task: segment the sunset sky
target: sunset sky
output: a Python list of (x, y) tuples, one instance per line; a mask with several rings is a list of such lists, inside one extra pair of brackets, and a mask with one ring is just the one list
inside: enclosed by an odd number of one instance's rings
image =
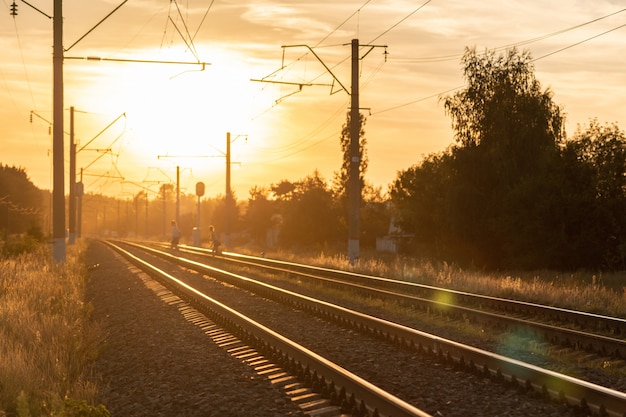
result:
[[(91, 32), (89, 31), (124, 0), (64, 1), (64, 40), (65, 132), (69, 132), (69, 107), (75, 107), (75, 130), (79, 149), (77, 167), (82, 168), (85, 191), (129, 198), (144, 188), (156, 192), (161, 183), (175, 181), (176, 166), (180, 167), (182, 191), (193, 193), (198, 180), (207, 184), (207, 197), (225, 193), (226, 132), (231, 132), (232, 187), (238, 199), (246, 199), (252, 186), (268, 186), (283, 180), (298, 180), (318, 170), (329, 182), (341, 164), (340, 133), (351, 99), (338, 82), (350, 90), (350, 40), (378, 47), (361, 50), (360, 106), (367, 119), (365, 128), (369, 158), (367, 180), (385, 191), (398, 172), (418, 163), (426, 154), (444, 151), (453, 141), (453, 130), (439, 98), (463, 88), (461, 60), (465, 47), (503, 50), (514, 45), (533, 53), (536, 77), (566, 112), (568, 137), (595, 117), (601, 124), (617, 122), (622, 130), (626, 129), (626, 11), (623, 0), (570, 1), (554, 0), (497, 1), (425, 0), (421, 1), (379, 0), (338, 1), (208, 0), (129, 0)], [(37, 187), (52, 189), (52, 79), (52, 28), (53, 0), (29, 0), (37, 10), (18, 0), (18, 16), (10, 16), (12, 0), (2, 0), (0, 35), (0, 164), (24, 168)], [(209, 65), (121, 62), (117, 60), (204, 62)], [(83, 59), (92, 56), (109, 59), (97, 62)], [(331, 73), (304, 45), (311, 47)]]

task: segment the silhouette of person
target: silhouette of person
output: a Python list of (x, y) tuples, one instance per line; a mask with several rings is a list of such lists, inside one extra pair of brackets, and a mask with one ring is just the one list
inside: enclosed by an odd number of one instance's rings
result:
[(219, 249), (220, 243), (217, 237), (217, 234), (215, 230), (214, 226), (211, 225), (209, 228), (212, 245), (212, 248), (213, 254), (219, 253)]
[(174, 249), (178, 249), (178, 246), (181, 235), (180, 229), (179, 229), (175, 220), (172, 220), (171, 223), (172, 228), (171, 231), (171, 248)]

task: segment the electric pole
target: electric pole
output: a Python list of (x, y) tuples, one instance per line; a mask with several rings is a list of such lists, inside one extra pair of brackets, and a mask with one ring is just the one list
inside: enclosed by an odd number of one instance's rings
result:
[[(350, 93), (330, 69), (309, 45), (286, 45), (282, 48), (293, 47), (306, 47), (322, 65), (339, 85), (351, 98), (350, 108), (349, 145), (349, 161), (348, 178), (346, 186), (348, 198), (348, 257), (351, 264), (355, 264), (359, 257), (360, 217), (361, 191), (360, 167), (361, 163), (360, 136), (361, 127), (359, 101), (359, 61), (377, 47), (385, 48), (385, 57), (387, 45), (360, 45), (358, 39), (352, 39), (351, 44), (351, 78), (352, 84)], [(259, 80), (253, 79), (253, 81), (298, 85), (301, 90), (304, 85), (310, 86), (315, 84), (265, 80), (264, 78)], [(361, 58), (359, 55), (359, 47), (369, 48)]]
[(225, 245), (227, 248), (230, 244), (231, 222), (232, 197), (231, 182), (231, 154), (230, 150), (231, 146), (231, 133), (227, 131), (226, 138), (226, 186), (225, 193), (226, 191), (225, 200), (225, 223), (224, 227), (225, 239)]
[(176, 199), (175, 218), (176, 223), (180, 228), (180, 166), (177, 165), (176, 170)]
[(360, 232), (360, 203), (361, 199), (360, 166), (361, 157), (360, 148), (360, 132), (361, 128), (359, 106), (359, 43), (358, 39), (353, 39), (351, 43), (352, 50), (351, 85), (350, 130), (350, 137), (349, 150), (350, 160), (347, 189), (348, 197), (348, 221), (349, 225), (348, 248), (348, 257), (351, 264), (353, 264), (359, 259), (360, 244), (359, 240)]
[(226, 191), (225, 200), (224, 233), (224, 243), (227, 248), (230, 243), (230, 237), (233, 221), (233, 214), (235, 206), (231, 186), (231, 165), (240, 163), (238, 162), (231, 162), (231, 144), (241, 136), (245, 137), (247, 142), (248, 135), (244, 134), (237, 135), (234, 139), (231, 140), (231, 133), (227, 131), (226, 138), (226, 151), (225, 155), (226, 161), (226, 186), (225, 193)]
[(77, 214), (76, 213), (76, 147), (74, 123), (75, 108), (71, 105), (70, 110), (70, 168), (69, 173), (70, 177), (69, 190), (69, 245), (74, 244), (76, 235), (75, 231)]
[(64, 101), (63, 78), (63, 31), (62, 0), (54, 0), (53, 27), (53, 258), (60, 263), (65, 262), (66, 258), (65, 223), (64, 167), (64, 132), (63, 109)]

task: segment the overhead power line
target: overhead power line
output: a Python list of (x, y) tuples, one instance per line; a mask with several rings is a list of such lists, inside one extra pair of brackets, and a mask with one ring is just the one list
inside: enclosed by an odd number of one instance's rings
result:
[(579, 45), (614, 31), (622, 28), (626, 26), (626, 24), (622, 24), (622, 25), (596, 35), (585, 39), (581, 41), (567, 46), (537, 58), (533, 59), (533, 61), (536, 61), (547, 57), (563, 51)]
[(124, 0), (124, 1), (102, 19), (93, 27), (66, 49), (64, 49), (65, 53), (71, 49), (82, 40), (92, 32), (101, 24), (124, 5), (128, 0)]
[[(493, 50), (497, 51), (526, 45), (541, 41), (553, 37), (581, 28), (619, 14), (625, 12), (626, 8), (591, 20), (586, 22), (562, 29), (543, 35), (522, 41), (496, 47)], [(394, 58), (395, 61), (422, 63), (431, 62), (440, 62), (460, 59), (462, 55), (458, 54), (453, 55), (435, 56), (431, 57), (413, 58)], [(623, 26), (620, 26), (616, 28), (608, 32), (618, 29)], [(601, 36), (602, 34), (596, 36)]]
[(369, 42), (369, 43), (373, 43), (374, 42), (392, 30), (410, 17), (418, 11), (420, 10), (433, 0), (427, 0), (427, 1), (418, 7), (403, 18), (376, 37)]
[[(626, 11), (626, 9), (622, 9), (618, 11), (583, 23), (542, 36), (501, 47), (496, 48), (496, 50), (520, 46), (546, 39), (590, 24), (618, 14)], [(532, 60), (534, 62), (556, 54), (602, 36), (620, 29), (626, 26), (626, 24), (623, 24), (616, 27), (585, 39), (536, 58)], [(442, 92), (391, 107), (372, 113), (372, 115), (375, 115), (411, 105), (423, 101), (437, 97), (446, 94), (464, 87), (465, 86), (460, 86)], [(455, 58), (459, 59), (460, 55)]]

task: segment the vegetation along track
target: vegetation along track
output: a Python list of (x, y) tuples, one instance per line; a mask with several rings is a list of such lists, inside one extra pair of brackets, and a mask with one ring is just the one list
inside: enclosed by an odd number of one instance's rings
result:
[[(565, 402), (575, 405), (582, 415), (589, 413), (623, 415), (626, 396), (622, 393), (549, 371), (435, 336), (339, 307), (295, 294), (196, 262), (184, 259), (180, 256), (164, 255), (169, 257), (168, 261), (175, 260), (208, 276), (237, 284), (269, 298), (280, 299), (302, 310), (309, 310), (342, 326), (360, 330), (359, 332), (384, 339), (384, 347), (379, 347), (375, 358), (366, 354), (376, 342), (367, 341), (359, 336), (359, 345), (350, 347), (348, 355), (353, 358), (343, 359), (353, 367), (357, 367), (361, 375), (385, 374), (376, 384), (391, 386), (388, 390), (418, 405), (422, 403), (429, 412), (439, 412), (443, 404), (451, 404), (444, 415), (455, 415), (453, 410), (472, 408), (469, 415), (490, 415), (494, 404), (504, 402), (507, 415), (512, 415), (510, 400), (505, 400), (510, 391), (501, 398), (494, 397), (497, 389), (491, 386), (490, 380), (498, 380), (527, 393), (520, 397), (515, 395), (516, 409), (520, 409), (520, 401), (528, 407), (542, 407), (542, 411), (523, 409), (520, 415), (536, 412), (551, 415), (545, 408), (555, 405), (534, 397), (553, 397), (561, 408)], [(414, 365), (424, 360), (428, 362), (436, 362), (435, 367), (439, 373), (452, 372), (446, 376), (428, 374), (427, 382), (418, 383), (418, 378), (423, 377), (423, 363), (415, 374)], [(343, 336), (334, 336), (342, 340), (348, 338), (352, 344), (357, 337), (356, 332), (342, 330)], [(465, 389), (455, 386), (459, 379), (458, 374), (461, 370), (466, 371)], [(409, 358), (397, 359), (399, 351), (409, 352)], [(331, 349), (331, 342), (325, 339), (321, 349)], [(318, 339), (328, 331), (323, 330), (315, 334), (314, 338)], [(428, 396), (443, 396), (449, 396), (445, 399), (433, 400)], [(483, 398), (475, 401), (467, 401), (472, 395)], [(476, 385), (477, 380), (482, 389), (487, 389), (481, 395)], [(278, 320), (278, 326), (292, 320), (290, 314), (290, 320)], [(476, 409), (486, 405), (490, 411)], [(553, 415), (563, 415), (562, 408)], [(334, 345), (342, 345), (341, 341), (334, 341)], [(200, 277), (196, 281), (209, 281)], [(309, 320), (306, 325), (307, 329), (311, 326)], [(433, 386), (437, 392), (432, 392)]]

